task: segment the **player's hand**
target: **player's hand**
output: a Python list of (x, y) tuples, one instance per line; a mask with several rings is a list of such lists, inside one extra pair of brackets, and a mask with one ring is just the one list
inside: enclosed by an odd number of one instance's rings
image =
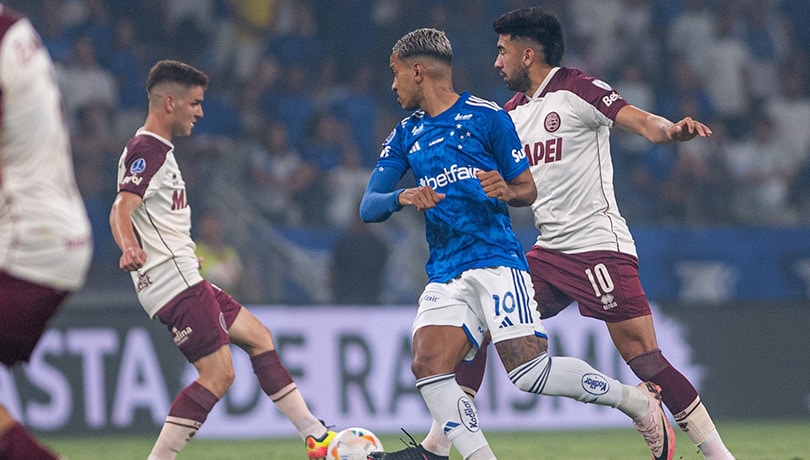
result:
[(398, 197), (399, 203), (404, 206), (410, 205), (415, 206), (417, 210), (422, 211), (433, 208), (439, 202), (444, 199), (446, 195), (443, 193), (437, 193), (431, 186), (422, 186), (420, 187), (408, 188), (402, 191)]
[(507, 203), (512, 200), (515, 196), (513, 191), (505, 181), (498, 171), (493, 170), (489, 171), (480, 171), (476, 172), (476, 176), (479, 180), (484, 191), (488, 197), (497, 199)]
[(710, 128), (701, 122), (695, 120), (690, 117), (686, 117), (675, 123), (667, 129), (667, 135), (670, 140), (674, 142), (687, 141), (697, 136), (705, 138), (711, 136), (712, 132)]
[(139, 247), (129, 247), (123, 251), (119, 261), (119, 266), (122, 270), (130, 272), (137, 270), (143, 267), (147, 259), (146, 253)]

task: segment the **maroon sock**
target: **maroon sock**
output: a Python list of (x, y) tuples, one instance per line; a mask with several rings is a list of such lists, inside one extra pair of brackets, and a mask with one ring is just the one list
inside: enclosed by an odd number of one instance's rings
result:
[(285, 387), (294, 382), (288, 370), (284, 367), (276, 350), (274, 349), (251, 357), (252, 366), (257, 377), (261, 388), (269, 396), (273, 395)]
[(672, 414), (678, 414), (684, 410), (698, 397), (698, 393), (689, 380), (669, 363), (663, 356), (660, 350), (654, 350), (631, 359), (628, 364), (637, 376), (644, 381), (651, 381), (660, 387), (662, 400)]
[(0, 439), (0, 459), (7, 460), (55, 460), (58, 458), (38, 443), (31, 434), (21, 424), (14, 424)]
[(469, 361), (462, 361), (457, 367), (455, 371), (457, 383), (463, 388), (468, 388), (477, 393), (483, 381), (487, 358), (488, 342), (485, 341), (484, 345), (477, 352), (473, 360)]
[(206, 419), (208, 414), (214, 406), (218, 399), (215, 395), (202, 385), (194, 381), (182, 390), (175, 399), (169, 411), (169, 416), (178, 417), (196, 421), (202, 424)]

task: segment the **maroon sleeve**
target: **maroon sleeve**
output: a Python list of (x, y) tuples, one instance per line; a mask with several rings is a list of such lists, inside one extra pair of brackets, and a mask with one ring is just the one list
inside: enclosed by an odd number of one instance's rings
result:
[(170, 146), (151, 136), (145, 135), (137, 135), (127, 143), (124, 164), (126, 171), (119, 186), (119, 190), (131, 192), (143, 197), (152, 178), (164, 163)]
[(542, 95), (557, 91), (569, 91), (575, 94), (590, 104), (607, 117), (614, 121), (620, 109), (629, 104), (610, 85), (602, 81), (573, 68), (560, 68), (544, 90)]

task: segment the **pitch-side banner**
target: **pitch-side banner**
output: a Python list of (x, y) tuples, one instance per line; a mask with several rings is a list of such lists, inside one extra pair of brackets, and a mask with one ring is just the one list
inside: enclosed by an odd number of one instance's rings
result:
[[(0, 369), (0, 400), (23, 422), (37, 431), (70, 434), (157, 432), (176, 393), (197, 375), (176, 349), (164, 325), (149, 321), (140, 308), (107, 311), (67, 309), (44, 336), (30, 363), (12, 372)], [(396, 433), (402, 428), (418, 432), (428, 429), (430, 416), (415, 386), (411, 370), (411, 325), (416, 307), (295, 307), (251, 307), (251, 311), (270, 327), (282, 357), (314, 414), (335, 427), (366, 426), (380, 433)], [(630, 420), (617, 410), (565, 399), (523, 393), (510, 384), (492, 346), (486, 378), (476, 400), (482, 427), (486, 430), (520, 430), (605, 427), (632, 427)], [(292, 426), (261, 391), (246, 354), (234, 347), (233, 352), (237, 378), (226, 396), (217, 404), (199, 434), (208, 437), (248, 438), (296, 435)], [(581, 318), (573, 307), (544, 323), (550, 335), (551, 354), (581, 357), (600, 370), (633, 386), (639, 382), (616, 352), (602, 322)], [(658, 312), (656, 322), (658, 338), (669, 359), (699, 387), (704, 372), (692, 362), (685, 332), (678, 322)]]

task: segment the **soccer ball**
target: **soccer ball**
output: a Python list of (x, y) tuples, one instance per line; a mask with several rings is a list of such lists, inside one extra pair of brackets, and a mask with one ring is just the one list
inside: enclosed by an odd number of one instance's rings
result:
[(381, 442), (375, 434), (366, 428), (356, 427), (341, 430), (330, 443), (327, 450), (327, 460), (366, 460), (369, 453), (384, 450)]

